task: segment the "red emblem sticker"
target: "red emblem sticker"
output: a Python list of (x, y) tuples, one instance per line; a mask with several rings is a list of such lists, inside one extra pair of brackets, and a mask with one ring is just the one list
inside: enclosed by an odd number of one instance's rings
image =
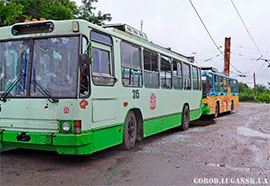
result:
[(87, 105), (88, 107), (88, 102), (84, 99), (80, 102), (80, 106), (82, 109), (86, 109)]
[(156, 97), (154, 93), (152, 93), (150, 97), (150, 108), (151, 110), (155, 110), (156, 106)]
[(68, 107), (65, 107), (64, 110), (64, 114), (69, 114), (69, 112), (70, 112)]

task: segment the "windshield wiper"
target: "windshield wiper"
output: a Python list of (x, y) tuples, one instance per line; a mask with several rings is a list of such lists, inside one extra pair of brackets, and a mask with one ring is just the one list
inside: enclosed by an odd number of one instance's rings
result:
[(6, 102), (6, 99), (8, 95), (11, 91), (17, 84), (25, 75), (25, 73), (21, 74), (17, 77), (15, 81), (14, 80), (5, 92), (4, 92), (0, 99), (1, 101)]
[(36, 86), (37, 84), (37, 88), (41, 93), (42, 94), (52, 103), (57, 103), (59, 100), (55, 98), (55, 97), (51, 95), (51, 93), (37, 82), (35, 80), (32, 81)]

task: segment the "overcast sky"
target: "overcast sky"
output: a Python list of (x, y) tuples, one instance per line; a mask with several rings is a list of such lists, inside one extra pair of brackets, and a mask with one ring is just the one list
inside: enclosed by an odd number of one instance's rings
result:
[[(188, 0), (99, 0), (99, 2), (94, 4), (98, 9), (104, 13), (111, 13), (113, 19), (110, 23), (126, 23), (140, 30), (141, 19), (144, 23), (143, 30), (148, 36), (149, 40), (165, 47), (170, 47), (174, 50), (182, 54), (189, 56), (194, 55), (198, 64), (202, 66), (215, 66), (219, 71), (223, 71), (223, 57), (216, 48), (210, 39), (199, 19)], [(225, 37), (231, 37), (231, 62), (238, 70), (247, 75), (246, 78), (237, 77), (239, 74), (235, 69), (231, 68), (231, 76), (236, 77), (241, 81), (247, 82), (251, 87), (253, 79), (251, 75), (255, 72), (257, 75), (257, 84), (267, 84), (270, 80), (270, 69), (267, 64), (261, 60), (256, 62), (260, 55), (245, 29), (232, 5), (231, 0), (193, 0), (194, 4), (207, 27), (217, 44), (224, 52), (224, 41)], [(256, 43), (266, 59), (270, 59), (270, 37), (269, 33), (270, 29), (270, 0), (233, 0)], [(75, 1), (80, 5), (80, 0)]]

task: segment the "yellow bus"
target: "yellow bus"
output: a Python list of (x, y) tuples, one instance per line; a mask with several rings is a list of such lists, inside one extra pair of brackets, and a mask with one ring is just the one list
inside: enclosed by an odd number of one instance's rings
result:
[(202, 70), (202, 75), (203, 97), (203, 106), (202, 111), (204, 115), (211, 115), (216, 118), (217, 117), (222, 113), (227, 112), (231, 112), (239, 107), (239, 92), (238, 83), (237, 79), (234, 79), (219, 73), (209, 70)]

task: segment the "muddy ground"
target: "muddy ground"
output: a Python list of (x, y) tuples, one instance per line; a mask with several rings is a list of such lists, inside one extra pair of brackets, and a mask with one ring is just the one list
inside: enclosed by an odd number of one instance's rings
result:
[(122, 151), (115, 147), (87, 156), (60, 156), (53, 152), (17, 149), (5, 150), (1, 153), (0, 161), (1, 165), (0, 171), (1, 171), (0, 186), (13, 185), (121, 185), (194, 185), (194, 178), (267, 178), (270, 186), (270, 104), (241, 103), (240, 108), (232, 114), (225, 114), (216, 119), (205, 118), (192, 123), (189, 131), (179, 132), (172, 130), (147, 138), (136, 144), (135, 148), (130, 151)]

